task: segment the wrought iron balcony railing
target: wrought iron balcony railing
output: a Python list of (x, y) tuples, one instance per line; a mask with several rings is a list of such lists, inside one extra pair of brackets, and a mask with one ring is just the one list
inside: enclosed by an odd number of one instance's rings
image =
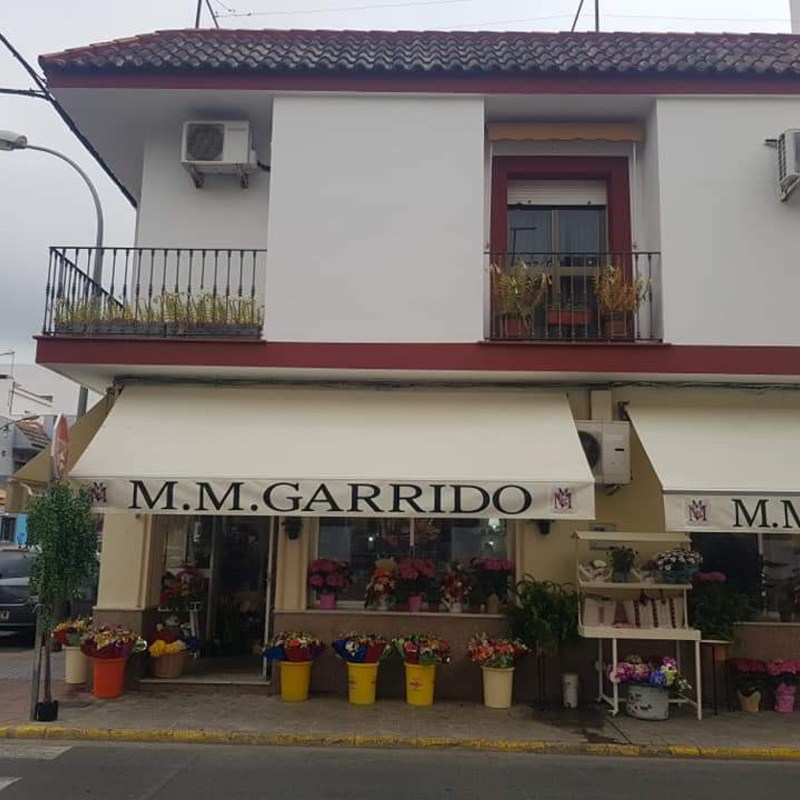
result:
[(655, 340), (652, 310), (656, 285), (660, 272), (660, 253), (632, 251), (628, 252), (489, 252), (491, 303), (490, 339), (498, 340), (561, 341), (565, 340), (624, 341)]
[[(71, 248), (51, 247), (43, 334), (55, 336), (111, 336), (260, 338), (263, 326), (263, 305), (266, 250), (154, 248)], [(96, 281), (90, 276), (100, 274), (102, 280)]]

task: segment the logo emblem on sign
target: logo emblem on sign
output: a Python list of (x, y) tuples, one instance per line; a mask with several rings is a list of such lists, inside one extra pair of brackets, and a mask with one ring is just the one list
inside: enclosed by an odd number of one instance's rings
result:
[(553, 495), (553, 512), (569, 513), (573, 511), (573, 494), (572, 489), (565, 487), (555, 488)]
[(688, 501), (686, 508), (686, 513), (687, 523), (691, 525), (704, 524), (709, 523), (709, 513), (708, 502), (703, 499), (696, 499)]
[(99, 504), (105, 504), (107, 501), (107, 490), (106, 485), (102, 482), (93, 482), (89, 487), (89, 489), (93, 502)]

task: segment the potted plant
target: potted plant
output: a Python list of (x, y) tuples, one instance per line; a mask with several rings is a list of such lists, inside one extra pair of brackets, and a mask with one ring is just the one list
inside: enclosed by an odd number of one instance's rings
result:
[(688, 595), (688, 604), (689, 622), (692, 627), (700, 630), (704, 639), (711, 640), (733, 642), (736, 624), (751, 618), (754, 612), (753, 604), (749, 597), (728, 587), (726, 581), (726, 576), (720, 572), (696, 572), (693, 577), (693, 589)]
[(472, 661), (481, 667), (483, 677), (484, 705), (489, 708), (502, 709), (510, 708), (512, 703), (514, 670), (517, 662), (529, 649), (519, 641), (501, 638), (495, 639), (489, 638), (485, 632), (471, 638), (468, 643), (468, 653)]
[(396, 589), (398, 598), (407, 602), (409, 612), (416, 613), (421, 611), (423, 600), (430, 590), (435, 577), (435, 564), (432, 560), (410, 558), (400, 560), (397, 564), (397, 568), (395, 572)]
[(699, 569), (703, 561), (702, 555), (697, 551), (681, 549), (672, 549), (660, 553), (654, 558), (663, 583), (678, 584), (690, 584), (694, 575)]
[(51, 659), (52, 639), (50, 632), (54, 622), (61, 617), (66, 601), (79, 597), (94, 576), (97, 564), (97, 519), (91, 514), (92, 498), (88, 489), (75, 490), (65, 483), (53, 483), (43, 494), (33, 497), (28, 503), (28, 546), (37, 550), (30, 577), (31, 594), (37, 598), (37, 646), (40, 656), (44, 650), (44, 689), (42, 702), (38, 700), (39, 684), (37, 670), (33, 689), (36, 695), (35, 718), (39, 721), (54, 721), (58, 715), (58, 701), (53, 700)]
[(751, 713), (759, 712), (761, 700), (766, 684), (767, 667), (764, 661), (753, 659), (739, 658), (730, 660), (731, 665), (736, 674), (737, 693), (741, 709)]
[(339, 560), (322, 558), (312, 561), (309, 570), (309, 584), (317, 594), (320, 609), (333, 610), (336, 606), (338, 594), (351, 584), (349, 563)]
[(337, 638), (332, 644), (334, 652), (347, 663), (348, 675), (348, 700), (352, 705), (370, 705), (375, 704), (378, 668), (380, 663), (391, 651), (391, 643), (380, 634), (366, 634), (350, 633)]
[(77, 617), (60, 623), (53, 628), (53, 639), (62, 646), (65, 653), (65, 669), (64, 682), (69, 685), (75, 685), (86, 684), (89, 679), (91, 663), (81, 651), (81, 640), (84, 634), (88, 631), (92, 624), (91, 618)]
[(420, 707), (433, 705), (436, 670), (437, 665), (450, 663), (451, 657), (450, 643), (434, 634), (411, 634), (394, 639), (394, 647), (404, 660), (406, 680), (406, 702), (411, 705)]
[(441, 579), (441, 589), (442, 601), (450, 613), (462, 613), (471, 590), (471, 577), (460, 562), (454, 561), (449, 569)]
[(636, 655), (632, 655), (614, 665), (609, 674), (609, 678), (613, 683), (627, 686), (627, 695), (626, 710), (630, 716), (645, 720), (666, 720), (669, 716), (669, 699), (671, 691), (683, 694), (691, 689), (687, 680), (678, 672), (676, 659), (669, 657), (659, 658), (647, 661)]
[(484, 558), (474, 557), (470, 563), (473, 587), (471, 597), (474, 602), (476, 593), (485, 604), (487, 613), (494, 614), (500, 613), (502, 606), (506, 603), (511, 578), (514, 572), (514, 565), (510, 560), (499, 558)]
[(388, 565), (378, 567), (374, 570), (366, 588), (365, 607), (373, 607), (380, 611), (389, 611), (394, 601), (394, 596), (396, 588), (396, 581), (394, 575), (394, 569), (387, 568)]
[(496, 334), (501, 338), (529, 338), (532, 334), (532, 321), (535, 308), (541, 303), (551, 283), (551, 278), (538, 268), (518, 257), (507, 269), (493, 263), (490, 267), (490, 276), (495, 320), (498, 329)]
[(309, 632), (279, 632), (265, 646), (263, 654), (265, 658), (280, 661), (281, 699), (286, 702), (301, 702), (307, 700), (309, 692), (312, 663), (325, 650), (325, 644)]
[(774, 688), (775, 700), (775, 711), (782, 713), (793, 713), (795, 705), (796, 686), (800, 672), (800, 661), (791, 659), (778, 659), (766, 663), (767, 672)]
[(613, 545), (608, 550), (608, 556), (612, 566), (612, 582), (630, 582), (630, 575), (635, 559), (638, 554), (634, 549), (623, 545)]
[(93, 694), (100, 699), (114, 699), (123, 693), (125, 672), (127, 661), (131, 654), (144, 651), (148, 644), (136, 633), (118, 625), (103, 625), (89, 629), (83, 637), (81, 643), (82, 652), (92, 660), (93, 672)]
[(635, 315), (644, 299), (651, 290), (651, 281), (638, 274), (633, 279), (620, 267), (610, 264), (600, 270), (595, 289), (598, 301), (605, 320), (605, 329), (607, 338), (617, 338), (632, 339), (635, 331)]
[(152, 638), (148, 650), (151, 660), (151, 671), (154, 678), (171, 679), (180, 677), (184, 672), (189, 654), (194, 649), (192, 640), (190, 636), (184, 636), (184, 630), (183, 626), (158, 624)]
[(162, 578), (162, 587), (159, 600), (159, 608), (165, 611), (176, 611), (199, 610), (205, 598), (205, 580), (201, 572), (193, 568), (186, 567), (176, 573), (166, 572)]

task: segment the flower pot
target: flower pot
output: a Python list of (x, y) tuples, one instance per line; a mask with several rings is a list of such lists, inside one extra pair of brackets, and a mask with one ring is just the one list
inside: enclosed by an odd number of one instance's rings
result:
[(574, 673), (564, 673), (562, 676), (562, 684), (563, 704), (565, 708), (574, 709), (578, 707), (579, 701), (579, 676)]
[(151, 670), (153, 677), (164, 679), (174, 679), (179, 677), (183, 674), (188, 656), (187, 651), (183, 651), (178, 653), (168, 654), (155, 658), (151, 659)]
[(775, 694), (775, 711), (782, 713), (791, 713), (794, 711), (796, 692), (796, 687), (782, 683), (777, 686)]
[(330, 593), (324, 593), (319, 596), (319, 608), (323, 610), (332, 610), (336, 608), (337, 600), (337, 595)]
[(406, 702), (410, 705), (420, 707), (433, 706), (436, 665), (428, 665), (410, 664), (405, 662)]
[(612, 582), (617, 583), (626, 583), (630, 582), (631, 575), (630, 571), (614, 571), (612, 574)]
[(448, 606), (449, 613), (458, 614), (463, 613), (463, 604), (460, 602), (451, 602)]
[(411, 595), (408, 599), (408, 608), (409, 612), (414, 613), (419, 613), (422, 608), (423, 599), (422, 595)]
[(122, 695), (124, 688), (125, 671), (128, 658), (93, 658), (92, 662), (93, 672), (93, 692), (96, 697), (102, 699), (113, 699)]
[(691, 584), (693, 575), (696, 570), (690, 569), (692, 570), (673, 570), (661, 572), (661, 582), (669, 584)]
[(313, 662), (309, 660), (300, 662), (280, 661), (281, 699), (286, 702), (302, 702), (307, 700), (309, 693), (311, 670)]
[(493, 593), (487, 598), (486, 609), (486, 613), (496, 615), (501, 613), (502, 603), (501, 599), (498, 595)]
[(481, 667), (483, 675), (484, 704), (487, 708), (500, 709), (507, 709), (511, 707), (513, 690), (514, 668), (493, 668)]
[(629, 716), (639, 719), (659, 721), (667, 720), (669, 716), (669, 691), (663, 688), (646, 685), (628, 684), (626, 710)]
[(762, 696), (760, 691), (756, 691), (749, 695), (744, 695), (740, 692), (737, 692), (741, 710), (751, 713), (757, 713), (760, 709), (761, 698)]
[(90, 660), (82, 652), (79, 646), (64, 646), (65, 658), (65, 673), (64, 680), (67, 685), (78, 685), (88, 683), (90, 675)]
[(378, 671), (379, 663), (360, 663), (348, 662), (348, 699), (351, 704), (358, 705), (371, 705), (375, 703)]
[(376, 610), (381, 611), (391, 611), (392, 598), (387, 595), (382, 595), (377, 597), (375, 604)]

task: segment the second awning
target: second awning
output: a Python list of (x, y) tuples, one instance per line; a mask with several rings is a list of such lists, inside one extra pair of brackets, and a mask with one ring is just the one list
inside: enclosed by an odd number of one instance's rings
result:
[(235, 514), (337, 516), (341, 515), (499, 517), (592, 519), (594, 515), (594, 481), (582, 450), (568, 402), (563, 393), (506, 390), (410, 389), (339, 389), (312, 387), (236, 387), (129, 385), (122, 393), (104, 424), (70, 475), (93, 489), (96, 510), (106, 512), (170, 514)]

